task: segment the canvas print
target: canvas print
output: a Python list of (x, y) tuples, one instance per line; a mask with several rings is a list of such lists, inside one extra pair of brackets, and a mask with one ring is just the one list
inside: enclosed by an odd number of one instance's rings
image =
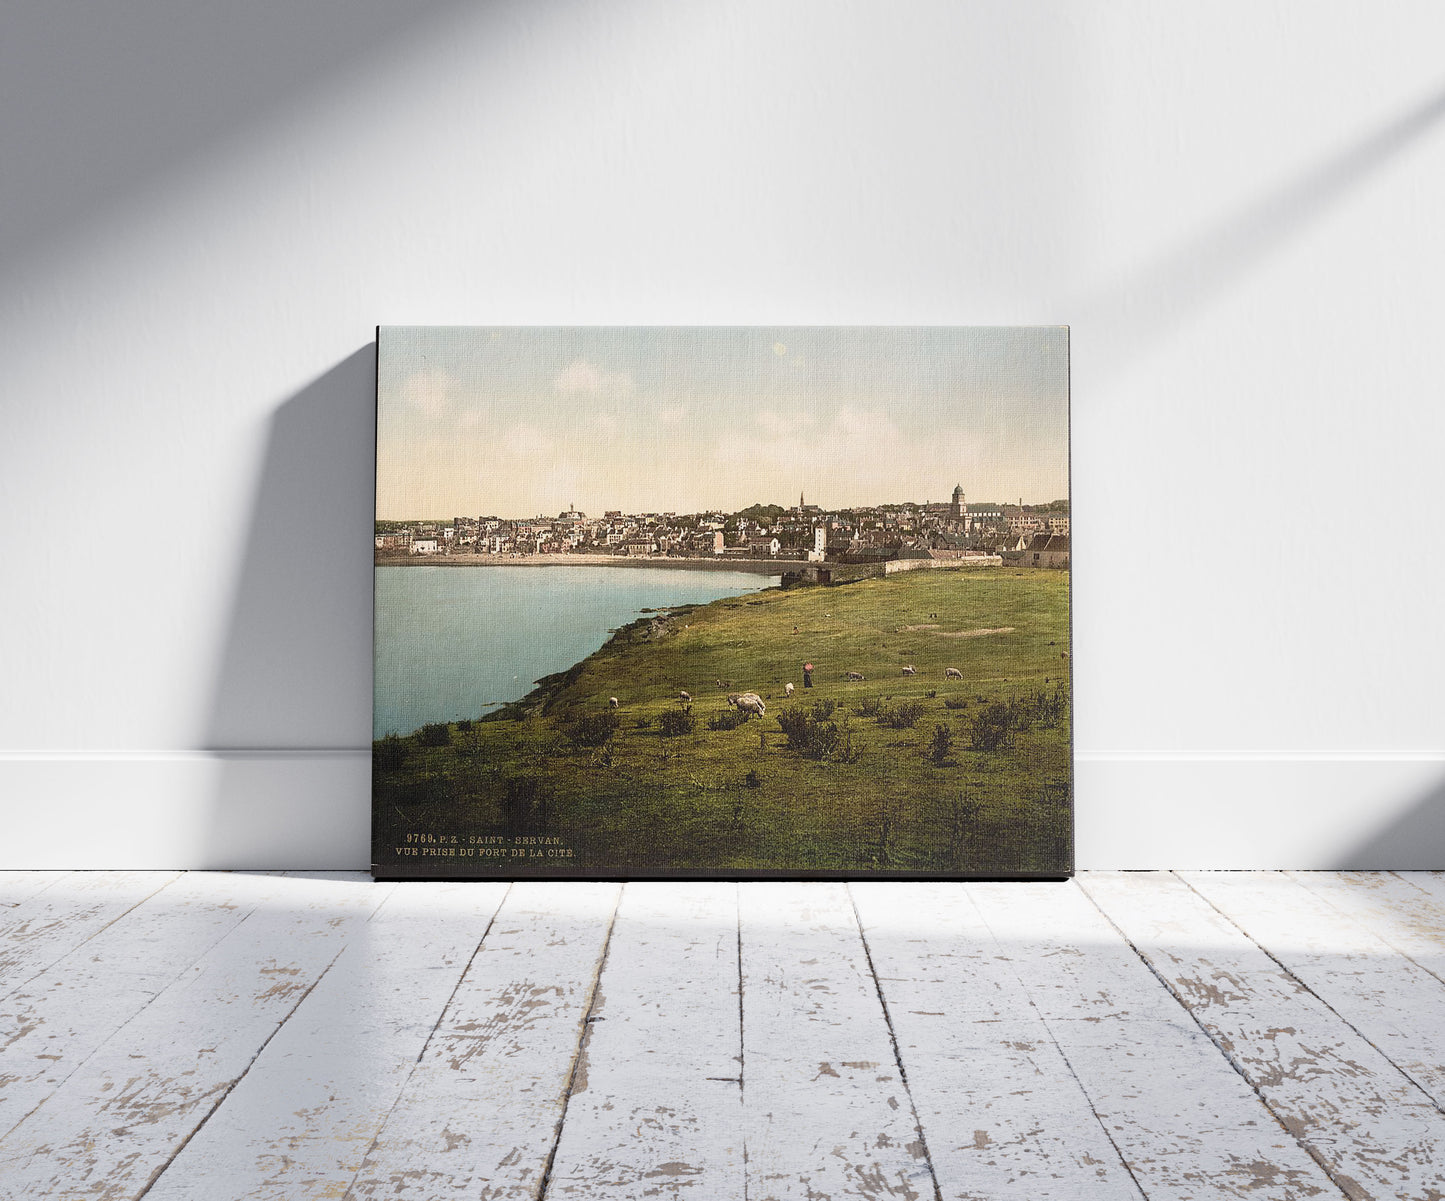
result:
[(722, 877), (1044, 878), (1072, 872), (1072, 813), (1068, 332), (1066, 328), (558, 328), (384, 327), (378, 331), (372, 871), (380, 878)]

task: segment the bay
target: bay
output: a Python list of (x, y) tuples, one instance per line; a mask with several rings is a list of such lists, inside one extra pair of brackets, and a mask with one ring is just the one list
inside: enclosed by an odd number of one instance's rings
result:
[(603, 566), (483, 567), (378, 566), (375, 571), (375, 669), (373, 738), (413, 732), (425, 723), (474, 718), (527, 694), (540, 677), (562, 671), (599, 649), (615, 629), (641, 616), (644, 610), (704, 603), (777, 585), (780, 577), (752, 573), (670, 568), (627, 568)]

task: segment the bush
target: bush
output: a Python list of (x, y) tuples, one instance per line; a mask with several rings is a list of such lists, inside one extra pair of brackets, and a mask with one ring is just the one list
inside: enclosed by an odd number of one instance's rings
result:
[(947, 725), (940, 723), (935, 726), (930, 744), (926, 753), (926, 757), (935, 764), (942, 765), (946, 760), (951, 749), (953, 738), (953, 734)]
[(652, 720), (649, 716), (643, 715), (636, 718), (634, 724), (635, 728), (641, 730), (649, 728), (652, 724)]
[(456, 724), (457, 732), (470, 732), (473, 728), (473, 722), (469, 719), (461, 719)]
[(672, 737), (692, 733), (697, 724), (690, 708), (680, 708), (666, 711), (658, 718), (659, 729), (663, 736)]
[(611, 739), (620, 726), (620, 718), (615, 711), (609, 709), (593, 713), (577, 713), (567, 718), (562, 725), (562, 731), (575, 745), (587, 747), (599, 747)]
[(934, 699), (937, 695), (937, 689), (930, 689), (925, 692), (925, 697), (929, 699)]
[(508, 778), (505, 782), (505, 790), (500, 802), (504, 827), (509, 835), (515, 836), (542, 833), (547, 827), (550, 807), (539, 777), (529, 775)]
[(427, 723), (421, 729), (419, 739), (420, 745), (427, 747), (437, 747), (450, 745), (451, 739), (450, 729), (447, 723)]
[(806, 758), (820, 760), (827, 757), (839, 746), (839, 733), (837, 725), (831, 721), (821, 720), (798, 708), (778, 714), (777, 720), (788, 741), (789, 747)]
[(733, 709), (727, 709), (716, 713), (708, 719), (707, 728), (714, 731), (730, 731), (736, 729), (747, 721), (749, 716), (747, 712)]
[(820, 699), (813, 704), (812, 713), (813, 718), (818, 721), (825, 721), (831, 718), (836, 708), (836, 701), (829, 699)]
[(912, 728), (924, 712), (924, 705), (918, 701), (908, 701), (896, 706), (880, 710), (877, 717), (879, 724), (891, 729), (903, 729)]
[(858, 716), (865, 717), (877, 717), (882, 707), (882, 699), (878, 696), (861, 698), (855, 710)]
[(1010, 707), (1000, 702), (994, 702), (981, 711), (974, 720), (970, 733), (971, 749), (990, 752), (1011, 747), (1013, 743), (1013, 714)]
[(373, 767), (381, 769), (394, 769), (403, 766), (408, 754), (408, 745), (395, 734), (389, 734), (382, 739), (373, 743)]
[(967, 700), (963, 698), (946, 698), (944, 701), (945, 708), (949, 710), (961, 710), (966, 708), (968, 704)]
[(743, 781), (744, 787), (752, 789), (756, 789), (761, 787), (761, 780), (756, 769), (749, 770)]

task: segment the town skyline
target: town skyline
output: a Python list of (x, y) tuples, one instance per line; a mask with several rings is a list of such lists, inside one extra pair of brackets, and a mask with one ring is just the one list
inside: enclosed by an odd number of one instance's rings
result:
[(944, 503), (954, 480), (970, 495), (1001, 503), (1046, 504), (1069, 496), (1067, 329), (1044, 328), (490, 329), (385, 327), (379, 334), (377, 520), (401, 521), (484, 514), (515, 516), (558, 513), (562, 499), (585, 513), (727, 513), (766, 503), (792, 507), (800, 479), (834, 511), (883, 505)]

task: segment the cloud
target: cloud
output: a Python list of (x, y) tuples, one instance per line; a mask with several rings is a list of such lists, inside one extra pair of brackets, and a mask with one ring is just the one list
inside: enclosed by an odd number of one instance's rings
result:
[(609, 372), (583, 359), (576, 359), (555, 378), (554, 385), (558, 393), (616, 397), (629, 395), (633, 387), (632, 376), (626, 372)]
[(456, 382), (449, 373), (438, 369), (426, 369), (406, 377), (401, 386), (401, 397), (406, 404), (430, 418), (438, 418), (447, 414), (454, 406)]
[(658, 418), (664, 425), (673, 426), (680, 424), (686, 417), (688, 413), (687, 405), (677, 405), (661, 409), (658, 413)]
[(511, 454), (518, 457), (535, 457), (548, 454), (552, 451), (554, 444), (550, 438), (535, 426), (524, 423), (519, 423), (507, 431), (502, 440), (503, 447)]
[(811, 413), (784, 415), (771, 410), (761, 410), (755, 417), (756, 422), (768, 434), (779, 437), (786, 437), (817, 426), (817, 418)]

